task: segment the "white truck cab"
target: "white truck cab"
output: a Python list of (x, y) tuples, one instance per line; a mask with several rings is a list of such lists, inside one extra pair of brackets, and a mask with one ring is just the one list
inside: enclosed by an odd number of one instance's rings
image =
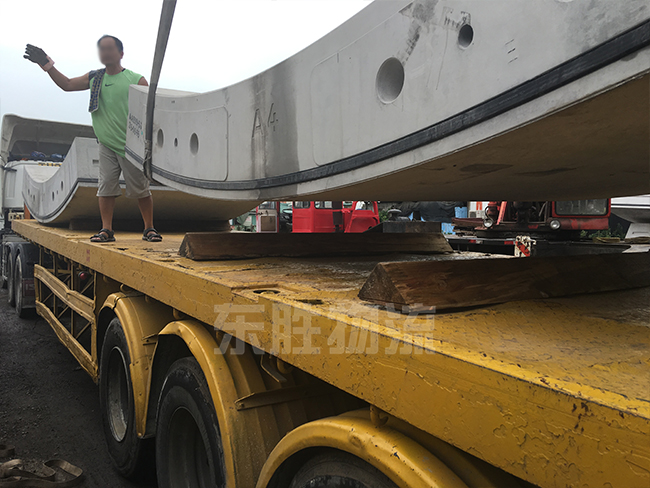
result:
[(57, 171), (76, 137), (95, 137), (91, 126), (24, 118), (11, 114), (6, 114), (2, 120), (0, 151), (0, 207), (2, 219), (0, 223), (1, 263), (1, 282), (3, 287), (8, 289), (8, 298), (10, 305), (15, 306), (20, 316), (25, 316), (34, 306), (33, 264), (38, 259), (38, 248), (13, 233), (12, 222), (25, 217), (25, 207), (23, 193), (24, 182), (28, 173), (32, 180), (47, 180)]

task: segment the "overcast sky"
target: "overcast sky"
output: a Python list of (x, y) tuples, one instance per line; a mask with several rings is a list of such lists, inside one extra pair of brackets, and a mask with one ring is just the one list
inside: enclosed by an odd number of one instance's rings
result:
[[(56, 67), (68, 77), (78, 76), (100, 67), (95, 43), (102, 34), (116, 35), (124, 44), (123, 66), (150, 78), (152, 62), (162, 0), (112, 0), (105, 2), (93, 0), (0, 0), (0, 114), (13, 113), (27, 117), (90, 124), (90, 115), (87, 111), (89, 92), (67, 93), (61, 91), (39, 67), (23, 58), (25, 44), (30, 43), (42, 48), (56, 62)], [(320, 38), (368, 5), (371, 0), (178, 0), (159, 87), (204, 92), (227, 86), (252, 76), (282, 61)]]

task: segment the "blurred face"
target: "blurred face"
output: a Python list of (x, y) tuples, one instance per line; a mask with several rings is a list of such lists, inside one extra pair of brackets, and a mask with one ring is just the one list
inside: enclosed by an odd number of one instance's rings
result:
[(121, 60), (123, 56), (123, 52), (119, 50), (114, 39), (109, 37), (101, 40), (98, 47), (99, 57), (101, 62), (104, 66), (118, 64)]

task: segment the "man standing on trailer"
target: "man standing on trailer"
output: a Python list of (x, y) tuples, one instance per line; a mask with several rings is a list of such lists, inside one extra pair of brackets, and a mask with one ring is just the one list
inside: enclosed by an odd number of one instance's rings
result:
[(40, 48), (27, 43), (25, 58), (39, 65), (63, 91), (76, 91), (91, 90), (89, 110), (92, 115), (92, 125), (100, 145), (99, 150), (99, 179), (98, 196), (103, 228), (95, 235), (91, 237), (91, 241), (102, 243), (115, 241), (112, 225), (115, 200), (121, 193), (119, 182), (120, 173), (123, 173), (126, 184), (126, 196), (137, 200), (144, 223), (143, 241), (158, 242), (163, 239), (153, 226), (153, 200), (149, 187), (149, 182), (143, 173), (125, 158), (125, 151), (128, 109), (128, 93), (130, 84), (149, 85), (144, 77), (120, 66), (124, 54), (122, 42), (116, 37), (104, 34), (97, 43), (100, 61), (106, 67), (75, 78), (70, 79), (53, 67), (54, 63)]

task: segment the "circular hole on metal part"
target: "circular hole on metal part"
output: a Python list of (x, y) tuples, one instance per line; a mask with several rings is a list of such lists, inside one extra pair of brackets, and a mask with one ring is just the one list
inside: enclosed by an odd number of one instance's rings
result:
[(199, 141), (198, 137), (196, 133), (193, 133), (190, 138), (190, 150), (193, 155), (197, 155), (199, 148)]
[(459, 33), (458, 42), (460, 47), (465, 48), (469, 47), (473, 41), (474, 37), (474, 30), (471, 25), (466, 24), (461, 27)]
[(158, 147), (162, 148), (164, 144), (164, 134), (162, 130), (163, 129), (159, 129), (157, 133), (157, 143)]
[(261, 295), (266, 294), (279, 294), (281, 293), (277, 290), (265, 289), (261, 290), (255, 290), (254, 293), (257, 294)]
[(60, 182), (61, 190), (63, 190), (64, 186), (64, 185), (63, 181)]
[(56, 193), (52, 192), (52, 200), (56, 199), (55, 198), (55, 194)]
[(396, 100), (401, 93), (404, 86), (405, 76), (404, 65), (396, 58), (390, 58), (383, 63), (378, 72), (376, 82), (376, 87), (378, 96), (383, 103), (390, 103)]
[(177, 147), (178, 145), (178, 140), (176, 137), (174, 140), (174, 146)]

